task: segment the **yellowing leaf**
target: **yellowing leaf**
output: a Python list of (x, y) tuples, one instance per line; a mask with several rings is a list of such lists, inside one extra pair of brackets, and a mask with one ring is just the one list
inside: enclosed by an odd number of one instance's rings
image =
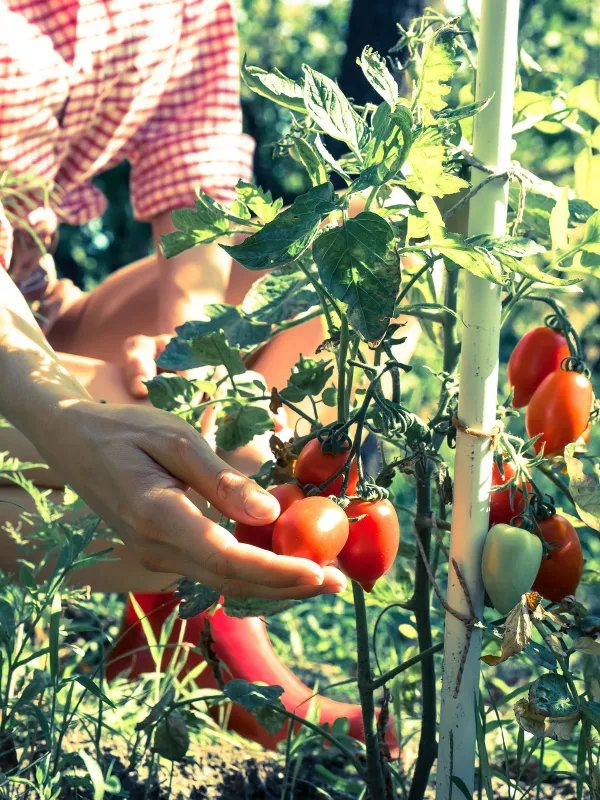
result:
[(540, 595), (531, 594), (522, 596), (520, 603), (512, 610), (506, 619), (500, 656), (490, 655), (482, 656), (481, 660), (491, 666), (495, 666), (522, 652), (532, 639), (532, 613), (529, 603), (529, 597), (533, 600), (534, 607), (533, 616), (541, 619)]
[(576, 712), (568, 717), (560, 717), (558, 718), (546, 717), (533, 711), (530, 706), (528, 700), (521, 698), (514, 706), (514, 711), (517, 722), (522, 729), (531, 734), (539, 738), (549, 738), (559, 741), (570, 741), (573, 727), (576, 725), (580, 718), (580, 713)]
[(577, 108), (600, 122), (600, 79), (589, 79), (569, 92), (566, 99), (567, 106)]
[(572, 645), (575, 650), (594, 656), (600, 656), (600, 642), (591, 637), (585, 636), (574, 641)]
[(419, 80), (417, 86), (416, 102), (423, 110), (425, 123), (430, 125), (433, 120), (432, 112), (442, 110), (448, 106), (445, 98), (451, 91), (449, 84), (459, 65), (455, 59), (454, 35), (453, 31), (447, 28), (441, 28), (429, 35), (424, 46), (422, 60), (419, 66)]

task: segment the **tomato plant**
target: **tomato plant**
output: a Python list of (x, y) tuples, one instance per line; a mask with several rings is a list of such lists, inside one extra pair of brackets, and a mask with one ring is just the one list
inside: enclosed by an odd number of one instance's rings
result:
[(566, 596), (575, 594), (583, 572), (583, 555), (580, 541), (576, 531), (571, 523), (561, 515), (555, 514), (551, 517), (539, 521), (539, 526), (545, 543), (548, 548), (548, 552), (542, 559), (538, 574), (533, 585), (533, 589), (541, 594), (546, 599), (556, 603), (560, 602)]
[[(317, 439), (313, 439), (303, 449), (300, 453), (294, 467), (294, 476), (299, 483), (304, 486), (312, 485), (318, 487), (327, 482), (334, 475), (342, 469), (348, 460), (348, 453), (344, 451), (335, 454), (324, 452), (323, 447)], [(340, 475), (319, 492), (324, 496), (340, 494), (344, 475)], [(353, 494), (356, 490), (358, 478), (356, 459), (353, 458), (350, 465), (350, 475), (347, 488), (347, 494)]]
[(563, 360), (571, 356), (568, 343), (562, 332), (547, 326), (539, 326), (526, 333), (513, 350), (508, 363), (508, 380), (510, 387), (514, 390), (513, 407), (519, 408), (527, 405), (535, 391), (544, 379), (551, 373), (559, 369)]
[[(234, 535), (240, 543), (253, 545), (268, 550), (272, 550), (272, 539), (275, 522), (264, 525), (253, 526), (246, 523), (237, 522), (234, 529)], [(269, 489), (269, 492), (278, 500), (280, 507), (280, 514), (287, 510), (291, 505), (305, 497), (303, 491), (295, 484), (283, 484)]]
[(537, 537), (524, 528), (501, 523), (493, 526), (488, 533), (485, 541), (482, 562), (482, 571), (485, 588), (495, 608), (502, 614), (507, 614), (518, 604), (523, 594), (530, 591), (538, 573), (542, 556), (542, 543)]
[(527, 434), (531, 437), (542, 434), (534, 446), (537, 453), (544, 447), (544, 455), (551, 457), (562, 453), (566, 445), (574, 442), (584, 434), (589, 424), (593, 401), (593, 390), (589, 379), (580, 372), (561, 370), (549, 374), (537, 388), (532, 397), (527, 408), (526, 419)]
[(273, 550), (277, 554), (311, 559), (321, 566), (325, 566), (338, 556), (347, 540), (349, 531), (348, 520), (342, 508), (328, 498), (316, 496), (305, 498), (291, 505), (276, 521), (273, 532)]
[(373, 502), (353, 500), (346, 509), (347, 517), (355, 520), (350, 522), (348, 539), (338, 557), (339, 565), (348, 576), (362, 585), (366, 592), (371, 591), (377, 580), (389, 570), (395, 559), (400, 541), (400, 528), (397, 513), (390, 500), (385, 499)]

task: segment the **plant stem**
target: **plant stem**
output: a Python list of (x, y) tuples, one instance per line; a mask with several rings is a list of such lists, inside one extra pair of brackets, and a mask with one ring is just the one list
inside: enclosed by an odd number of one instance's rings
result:
[(367, 761), (367, 785), (371, 800), (383, 800), (385, 793), (381, 757), (375, 720), (375, 713), (370, 658), (368, 625), (364, 593), (362, 586), (352, 580), (357, 638), (357, 647), (358, 687), (362, 711)]
[(416, 499), (417, 515), (415, 521), (415, 535), (421, 539), (424, 557), (417, 555), (413, 604), (420, 653), (431, 652), (421, 660), (421, 687), (422, 721), (418, 754), (408, 800), (421, 800), (427, 787), (431, 770), (437, 754), (436, 727), (436, 682), (430, 614), (430, 597), (431, 591), (429, 577), (424, 558), (429, 559), (431, 540), (431, 466), (426, 458), (417, 464), (415, 471), (416, 479)]
[(374, 690), (378, 689), (401, 673), (414, 666), (422, 662), (425, 658), (429, 658), (439, 652), (443, 649), (443, 642), (439, 642), (431, 647), (427, 650), (405, 661), (372, 681), (372, 686)]
[[(346, 417), (346, 366), (348, 358), (349, 334), (349, 328), (347, 319), (342, 317), (340, 332), (340, 341), (338, 351), (338, 396), (337, 400), (338, 422), (343, 423)], [(348, 388), (349, 393), (351, 390), (351, 384)]]

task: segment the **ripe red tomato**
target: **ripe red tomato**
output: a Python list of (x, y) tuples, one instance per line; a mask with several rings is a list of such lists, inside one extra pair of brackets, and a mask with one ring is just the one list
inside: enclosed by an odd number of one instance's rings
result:
[(277, 519), (273, 533), (273, 551), (278, 554), (309, 559), (323, 567), (336, 558), (346, 543), (349, 531), (348, 519), (342, 508), (328, 498), (317, 496), (311, 496), (303, 499), (294, 504)]
[[(510, 525), (512, 519), (523, 511), (525, 506), (523, 492), (519, 489), (515, 491), (512, 505), (511, 502), (511, 492), (509, 489), (502, 491), (494, 491), (490, 493), (490, 510), (489, 527), (499, 524), (505, 524)], [(512, 464), (508, 462), (503, 462), (504, 479), (496, 462), (494, 461), (492, 473), (492, 487), (500, 486), (504, 485), (515, 476), (516, 472)], [(527, 482), (527, 490), (531, 489), (529, 482)]]
[(345, 511), (348, 518), (363, 518), (350, 523), (348, 539), (338, 557), (339, 564), (347, 576), (361, 584), (365, 591), (370, 592), (378, 579), (392, 566), (397, 553), (400, 540), (400, 529), (397, 514), (391, 502), (386, 499), (373, 502), (357, 500), (351, 502)]
[(547, 557), (543, 557), (539, 571), (532, 588), (548, 600), (558, 603), (566, 596), (574, 594), (579, 584), (583, 569), (583, 555), (580, 541), (576, 531), (569, 521), (560, 515), (555, 515), (539, 522), (543, 537), (550, 550)]
[[(253, 545), (263, 549), (272, 551), (272, 544), (273, 530), (275, 525), (275, 521), (264, 525), (255, 526), (240, 522), (236, 523), (233, 533), (237, 540), (241, 543)], [(278, 500), (280, 507), (280, 515), (296, 502), (304, 498), (304, 494), (300, 488), (295, 484), (284, 484), (282, 485), (273, 487), (268, 491)]]
[[(294, 471), (294, 477), (302, 485), (312, 484), (316, 486), (320, 486), (340, 469), (347, 461), (348, 453), (344, 452), (337, 454), (324, 453), (318, 439), (313, 439), (302, 450), (295, 464)], [(354, 457), (350, 466), (350, 475), (346, 494), (350, 495), (355, 493), (358, 481), (356, 460)], [(340, 475), (319, 494), (323, 496), (333, 495), (339, 496), (344, 478)]]
[(534, 446), (537, 453), (545, 443), (544, 454), (549, 457), (562, 453), (566, 445), (577, 440), (587, 429), (593, 402), (593, 390), (589, 379), (581, 373), (563, 370), (559, 370), (547, 376), (536, 390), (528, 405), (526, 415), (526, 426), (528, 437), (543, 434)]
[(553, 372), (560, 369), (561, 362), (570, 355), (568, 344), (562, 333), (546, 326), (541, 326), (529, 331), (518, 343), (511, 354), (508, 364), (508, 383), (514, 389), (513, 404), (515, 408), (526, 406), (537, 388), (546, 377)]

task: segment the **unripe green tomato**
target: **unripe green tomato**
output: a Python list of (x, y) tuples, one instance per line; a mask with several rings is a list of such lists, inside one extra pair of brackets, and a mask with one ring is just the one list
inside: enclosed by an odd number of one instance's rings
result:
[(525, 529), (506, 524), (496, 524), (488, 532), (484, 546), (482, 562), (482, 571), (484, 586), (496, 610), (502, 614), (507, 614), (519, 603), (522, 595), (530, 591), (541, 564), (543, 549), (540, 539)]

